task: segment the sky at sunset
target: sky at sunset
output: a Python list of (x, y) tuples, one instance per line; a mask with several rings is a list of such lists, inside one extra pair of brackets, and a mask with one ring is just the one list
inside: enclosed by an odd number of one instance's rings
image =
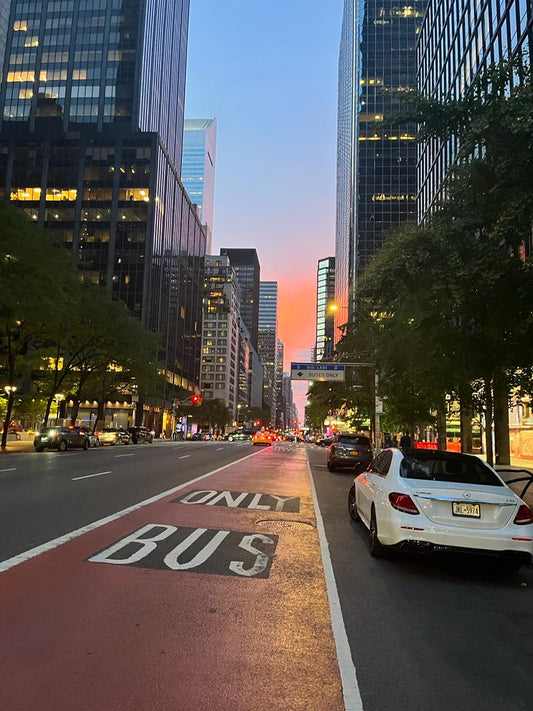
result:
[[(261, 269), (261, 279), (278, 281), (279, 298), (279, 336), (285, 347), (284, 370), (289, 371), (291, 361), (309, 361), (315, 334), (317, 260), (334, 255), (335, 209), (337, 67), (343, 0), (196, 0), (191, 0), (186, 102), (186, 118), (217, 118), (217, 147), (213, 251), (218, 254), (220, 247), (257, 248)], [(306, 385), (293, 384), (299, 415), (303, 419)]]

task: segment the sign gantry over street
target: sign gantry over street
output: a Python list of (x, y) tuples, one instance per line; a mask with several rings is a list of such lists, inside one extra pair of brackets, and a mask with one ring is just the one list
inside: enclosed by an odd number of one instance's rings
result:
[(316, 362), (314, 363), (291, 363), (291, 380), (333, 381), (345, 381), (345, 365), (336, 363), (326, 363)]

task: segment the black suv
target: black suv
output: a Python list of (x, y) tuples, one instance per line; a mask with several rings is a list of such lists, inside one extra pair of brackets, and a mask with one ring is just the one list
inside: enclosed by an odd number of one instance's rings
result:
[(153, 443), (153, 436), (152, 432), (145, 427), (141, 426), (135, 427), (128, 427), (127, 430), (131, 437), (133, 444), (144, 443)]
[(63, 452), (69, 448), (78, 447), (87, 450), (90, 445), (89, 437), (78, 428), (72, 428), (60, 426), (54, 427), (44, 428), (37, 432), (34, 439), (34, 448), (39, 452), (47, 448), (56, 449)]
[(372, 446), (370, 440), (367, 436), (363, 435), (349, 433), (341, 434), (337, 435), (334, 442), (329, 446), (327, 460), (327, 467), (329, 471), (333, 472), (339, 467), (355, 467), (356, 472), (361, 472), (370, 463), (373, 458)]

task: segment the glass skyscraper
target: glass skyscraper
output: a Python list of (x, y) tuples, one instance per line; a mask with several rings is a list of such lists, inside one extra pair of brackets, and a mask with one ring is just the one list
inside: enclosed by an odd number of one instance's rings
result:
[(317, 271), (317, 295), (316, 318), (316, 340), (314, 352), (314, 358), (315, 362), (331, 360), (333, 356), (334, 344), (334, 313), (329, 310), (329, 306), (335, 302), (335, 257), (330, 257), (319, 260)]
[(0, 196), (6, 195), (36, 223), (55, 232), (77, 255), (81, 279), (107, 287), (115, 299), (121, 299), (146, 327), (161, 334), (162, 354), (169, 383), (190, 389), (198, 388), (200, 359), (201, 273), (207, 238), (198, 217), (179, 180), (182, 151), (183, 116), (189, 1), (157, 2), (153, 0), (12, 0), (3, 39), (5, 43), (4, 68), (0, 89)]
[(278, 341), (277, 332), (278, 323), (277, 314), (278, 292), (278, 283), (274, 281), (261, 281), (259, 293), (259, 318), (258, 341), (258, 351), (265, 370), (264, 389), (264, 403), (271, 413), (271, 424), (275, 424), (277, 392), (276, 385), (277, 363), (277, 345)]
[(258, 345), (259, 305), (260, 301), (260, 266), (256, 249), (222, 248), (219, 254), (228, 256), (235, 272), (240, 291), (241, 316), (249, 331), (253, 346), (257, 351)]
[(387, 127), (387, 120), (400, 111), (400, 104), (396, 93), (398, 89), (414, 87), (416, 82), (416, 42), (427, 0), (413, 0), (407, 5), (391, 0), (370, 0), (363, 4), (356, 0), (345, 0), (339, 60), (337, 194), (336, 265), (336, 301), (340, 307), (337, 326), (346, 321), (346, 311), (342, 312), (342, 306), (353, 311), (355, 289), (371, 258), (382, 244), (384, 232), (399, 223), (416, 219), (416, 161), (415, 126)]
[(205, 228), (208, 236), (207, 253), (211, 254), (211, 247), (214, 212), (214, 198), (216, 151), (216, 119), (185, 119), (183, 143), (183, 153), (181, 173), (181, 180), (192, 202), (198, 206), (201, 221)]
[[(418, 89), (427, 95), (443, 99), (460, 97), (480, 69), (516, 54), (524, 54), (530, 65), (533, 54), (533, 6), (531, 0), (429, 0), (418, 44)], [(429, 140), (420, 146), (418, 171), (419, 181), (418, 210), (420, 219), (430, 211), (439, 197), (442, 184), (448, 170), (454, 161), (457, 149), (456, 141), (452, 139), (448, 141)]]

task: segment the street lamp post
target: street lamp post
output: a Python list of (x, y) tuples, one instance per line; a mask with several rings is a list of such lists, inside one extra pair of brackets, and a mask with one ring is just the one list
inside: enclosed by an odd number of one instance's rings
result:
[(14, 397), (17, 390), (17, 387), (13, 385), (7, 385), (3, 388), (7, 396), (7, 402), (6, 415), (5, 420), (3, 424), (3, 429), (1, 443), (1, 448), (5, 448), (7, 445), (7, 438), (8, 434), (9, 424), (11, 420), (11, 416), (13, 407)]
[(56, 393), (54, 397), (55, 397), (56, 403), (56, 426), (60, 425), (59, 424), (60, 403), (65, 397), (65, 395), (61, 393)]

